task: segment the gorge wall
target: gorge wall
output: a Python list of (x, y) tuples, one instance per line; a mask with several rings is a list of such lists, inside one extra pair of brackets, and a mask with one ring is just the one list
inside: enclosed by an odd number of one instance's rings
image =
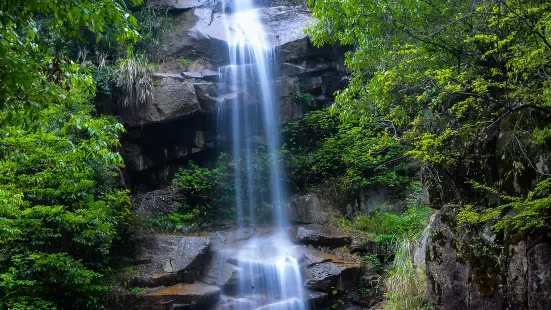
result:
[[(160, 1), (157, 3), (168, 5), (174, 17), (174, 28), (161, 39), (159, 54), (164, 61), (155, 67), (153, 75), (154, 86), (152, 102), (138, 107), (119, 108), (116, 112), (127, 130), (123, 138), (121, 153), (126, 161), (125, 182), (133, 188), (141, 191), (153, 189), (168, 183), (175, 169), (189, 160), (193, 160), (207, 166), (221, 152), (231, 149), (230, 140), (216, 118), (225, 104), (236, 96), (250, 96), (240, 90), (225, 94), (219, 94), (218, 68), (228, 64), (226, 36), (223, 24), (224, 12), (231, 12), (231, 7), (223, 8), (222, 1)], [(340, 72), (343, 52), (339, 49), (328, 46), (321, 48), (314, 47), (303, 30), (312, 19), (304, 9), (290, 1), (262, 1), (261, 18), (268, 30), (271, 42), (279, 54), (277, 69), (277, 83), (281, 125), (299, 118), (309, 110), (325, 106), (332, 102), (333, 93), (344, 86)], [(255, 133), (252, 138), (258, 143), (262, 143), (262, 133)], [(300, 94), (310, 93), (311, 101), (300, 100)]]

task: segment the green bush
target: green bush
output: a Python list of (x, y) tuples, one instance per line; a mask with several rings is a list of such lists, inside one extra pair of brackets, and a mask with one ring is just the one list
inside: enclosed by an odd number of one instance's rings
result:
[(313, 96), (309, 93), (305, 92), (301, 92), (299, 91), (291, 95), (291, 100), (296, 103), (299, 104), (310, 104), (314, 100)]
[(388, 139), (384, 140), (375, 133), (376, 129), (359, 123), (345, 123), (327, 110), (322, 110), (309, 113), (302, 119), (288, 124), (284, 131), (290, 136), (289, 141), (283, 148), (283, 152), (293, 183), (298, 190), (323, 184), (329, 184), (333, 187), (337, 186), (340, 192), (347, 193), (352, 193), (363, 187), (383, 185), (394, 187), (403, 187), (410, 182), (413, 168), (403, 157), (403, 147), (399, 140)]
[(192, 63), (193, 61), (183, 56), (182, 56), (178, 58), (178, 62), (179, 61), (183, 64), (188, 65)]
[(427, 217), (433, 211), (425, 205), (413, 205), (408, 207), (403, 213), (394, 213), (386, 211), (385, 207), (380, 208), (371, 215), (358, 215), (353, 221), (348, 222), (347, 226), (355, 230), (366, 232), (375, 236), (378, 241), (385, 242), (391, 242), (403, 238), (413, 238), (421, 232), (427, 224)]
[[(241, 177), (245, 178), (247, 174), (246, 162), (244, 158), (232, 158), (222, 153), (213, 168), (201, 167), (191, 161), (186, 168), (179, 169), (175, 175), (173, 183), (179, 190), (184, 198), (175, 211), (151, 220), (154, 225), (165, 230), (185, 231), (198, 229), (205, 224), (213, 222), (217, 219), (235, 219), (236, 211), (236, 195), (238, 195), (243, 206), (253, 205), (258, 221), (270, 220), (272, 208), (270, 204), (269, 189), (269, 176), (270, 156), (262, 149), (254, 152), (253, 151), (251, 169), (253, 185), (252, 192), (252, 197), (249, 197), (249, 188), (242, 188), (240, 193), (236, 193), (235, 178), (235, 171), (239, 168)], [(246, 221), (251, 220), (245, 216), (244, 218), (235, 220)]]
[(43, 110), (38, 114), (41, 127), (25, 129), (19, 125), (24, 116), (11, 113), (11, 121), (6, 121), (6, 114), (0, 113), (0, 117), (5, 121), (0, 139), (0, 201), (0, 295), (6, 296), (0, 300), (0, 306), (37, 308), (100, 308), (102, 296), (108, 288), (108, 282), (103, 275), (109, 263), (111, 246), (124, 231), (130, 219), (130, 202), (126, 191), (115, 188), (118, 168), (122, 163), (122, 157), (110, 149), (119, 145), (117, 133), (123, 129), (113, 118), (95, 118), (91, 116), (93, 104), (68, 103), (68, 107), (54, 106)]

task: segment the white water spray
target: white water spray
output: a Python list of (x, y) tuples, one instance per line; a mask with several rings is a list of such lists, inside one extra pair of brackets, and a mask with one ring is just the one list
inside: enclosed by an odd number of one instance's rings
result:
[[(231, 123), (233, 154), (234, 160), (243, 159), (247, 165), (245, 171), (235, 169), (235, 193), (238, 224), (241, 229), (244, 225), (243, 218), (247, 217), (252, 225), (256, 222), (255, 205), (253, 194), (255, 186), (253, 179), (253, 166), (255, 151), (258, 147), (251, 139), (253, 134), (262, 132), (269, 157), (270, 167), (269, 184), (275, 234), (268, 237), (254, 237), (238, 249), (234, 256), (237, 269), (237, 285), (228, 294), (235, 295), (234, 302), (225, 307), (226, 309), (303, 310), (308, 308), (304, 300), (301, 276), (294, 247), (286, 234), (287, 219), (284, 206), (284, 196), (281, 172), (277, 157), (280, 146), (278, 102), (274, 85), (275, 77), (276, 52), (270, 43), (259, 15), (259, 10), (254, 8), (252, 0), (230, 0), (233, 14), (224, 14), (226, 20), (230, 65), (220, 69), (220, 80), (225, 87), (224, 94), (232, 93), (231, 110), (225, 121)], [(242, 195), (247, 195), (246, 206)]]

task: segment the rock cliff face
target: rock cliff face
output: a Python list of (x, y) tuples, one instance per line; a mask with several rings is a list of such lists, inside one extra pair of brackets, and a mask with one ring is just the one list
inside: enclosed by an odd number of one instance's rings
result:
[[(201, 162), (214, 157), (217, 152), (230, 146), (223, 127), (218, 123), (217, 116), (229, 107), (224, 104), (236, 96), (246, 96), (254, 98), (254, 94), (244, 94), (238, 89), (228, 93), (220, 93), (221, 86), (218, 80), (218, 70), (227, 64), (226, 28), (224, 24), (225, 14), (231, 14), (231, 7), (222, 8), (224, 2), (209, 0), (158, 0), (157, 4), (171, 7), (175, 16), (173, 29), (161, 39), (160, 52), (164, 60), (153, 75), (154, 87), (152, 103), (138, 107), (119, 109), (118, 116), (129, 132), (123, 137), (121, 151), (126, 163), (126, 180), (132, 187), (147, 190), (166, 184), (176, 167), (190, 159)], [(301, 117), (309, 109), (326, 105), (331, 102), (335, 91), (343, 86), (342, 76), (338, 70), (343, 51), (329, 47), (317, 48), (312, 45), (309, 37), (302, 31), (312, 19), (302, 7), (294, 5), (292, 1), (273, 1), (259, 1), (262, 20), (269, 35), (269, 40), (279, 56), (277, 80), (275, 80), (279, 94), (280, 123), (283, 124)], [(296, 93), (310, 93), (313, 99), (310, 103), (295, 98)], [(255, 133), (257, 141), (262, 141), (260, 133)]]
[(436, 309), (448, 310), (457, 309), (525, 309), (536, 310), (551, 309), (551, 235), (547, 233), (539, 233), (537, 238), (529, 236), (501, 236), (493, 234), (490, 229), (484, 228), (469, 231), (457, 229), (450, 205), (438, 212), (430, 226), (425, 251), (425, 255), (428, 280), (428, 295), (431, 305)]

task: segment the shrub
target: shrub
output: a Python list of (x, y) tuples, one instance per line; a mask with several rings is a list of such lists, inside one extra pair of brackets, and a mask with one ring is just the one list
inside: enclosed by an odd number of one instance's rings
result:
[(405, 187), (410, 181), (413, 168), (405, 159), (400, 141), (387, 137), (383, 139), (375, 133), (378, 129), (358, 122), (346, 124), (327, 110), (322, 110), (306, 114), (303, 119), (288, 124), (284, 131), (289, 135), (289, 142), (284, 145), (283, 151), (291, 176), (291, 180), (297, 189), (301, 190), (307, 188), (327, 184), (345, 194), (355, 192), (363, 187), (376, 186)]
[[(238, 196), (242, 205), (253, 207), (258, 221), (265, 221), (271, 218), (272, 207), (270, 203), (269, 190), (269, 176), (270, 158), (264, 150), (260, 149), (252, 153), (252, 162), (248, 168), (245, 158), (231, 158), (225, 154), (221, 155), (213, 168), (201, 167), (191, 161), (187, 167), (179, 169), (173, 178), (173, 185), (178, 188), (181, 199), (176, 208), (169, 213), (153, 219), (153, 225), (166, 230), (187, 231), (197, 229), (217, 218), (228, 219), (234, 219), (236, 214), (236, 201)], [(250, 167), (253, 188), (241, 188), (240, 192), (236, 186), (235, 173), (238, 169), (243, 178), (247, 178), (247, 171)], [(245, 221), (252, 220), (245, 215), (238, 221)], [(244, 180), (236, 180), (241, 183)]]
[(179, 61), (183, 64), (188, 65), (192, 63), (192, 60), (185, 58), (187, 57), (182, 56), (178, 58), (178, 62)]
[(0, 219), (0, 295), (6, 296), (0, 300), (0, 307), (33, 309), (70, 308), (100, 308), (103, 294), (108, 289), (108, 282), (103, 275), (110, 263), (111, 246), (125, 230), (131, 218), (129, 214), (129, 199), (126, 191), (116, 188), (117, 167), (123, 162), (121, 156), (110, 149), (118, 145), (117, 133), (123, 128), (111, 118), (91, 118), (92, 104), (67, 103), (67, 107), (55, 106), (42, 110), (39, 115), (40, 128), (23, 128), (19, 126), (20, 118), (16, 115), (3, 126), (0, 138)]
[(299, 104), (310, 104), (313, 100), (314, 99), (312, 95), (311, 94), (306, 92), (301, 92), (299, 91), (291, 95), (291, 100), (296, 103)]
[(387, 206), (381, 206), (370, 215), (358, 215), (351, 221), (343, 219), (342, 223), (346, 228), (366, 233), (388, 250), (393, 251), (397, 241), (404, 239), (412, 240), (418, 237), (428, 223), (428, 218), (433, 210), (421, 202), (421, 187), (419, 183), (413, 183), (411, 187), (414, 191), (407, 200), (407, 206), (402, 213), (389, 212)]

